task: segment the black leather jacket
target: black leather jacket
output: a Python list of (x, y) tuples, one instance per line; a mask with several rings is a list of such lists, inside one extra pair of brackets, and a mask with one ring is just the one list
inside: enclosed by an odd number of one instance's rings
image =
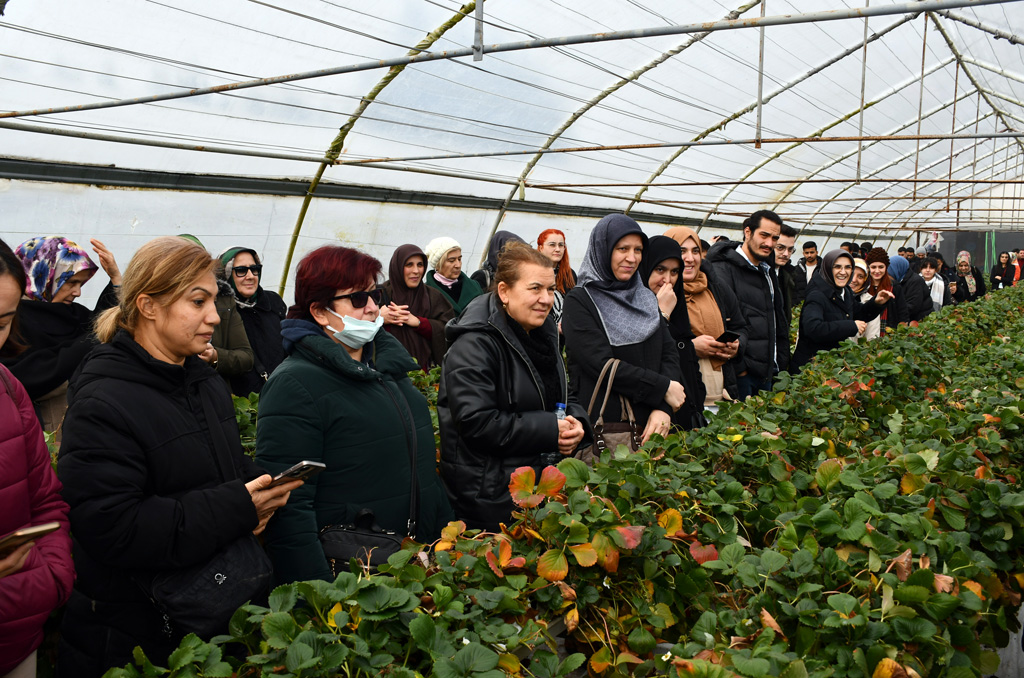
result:
[[(508, 487), (511, 474), (518, 467), (533, 466), (539, 475), (543, 466), (541, 454), (557, 452), (558, 426), (554, 411), (545, 408), (541, 377), (509, 325), (509, 320), (494, 292), (473, 299), (460, 316), (448, 322), (445, 333), (450, 347), (444, 359), (438, 397), (438, 414), (441, 438), (440, 473), (456, 516), (470, 527), (496, 531), (500, 522), (509, 523), (513, 507)], [(584, 410), (569, 397), (563, 360), (557, 361), (568, 414), (583, 422), (586, 433), (582, 446), (590, 444), (590, 426)], [(557, 329), (550, 315), (539, 330), (551, 340), (554, 351), (558, 350)]]

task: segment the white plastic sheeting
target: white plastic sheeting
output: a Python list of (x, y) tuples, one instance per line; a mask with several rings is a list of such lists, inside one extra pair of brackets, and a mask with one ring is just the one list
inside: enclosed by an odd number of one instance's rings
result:
[[(1021, 178), (1022, 140), (1016, 138), (863, 142), (798, 143), (535, 154), (536, 149), (753, 138), (756, 131), (759, 29), (745, 29), (529, 50), (410, 65), (385, 87), (350, 129), (341, 159), (532, 151), (527, 155), (390, 162), (384, 167), (338, 166), (327, 170), (324, 181), (511, 201), (520, 199), (609, 211), (633, 210), (705, 221), (709, 233), (761, 207), (773, 207), (794, 226), (856, 240), (908, 241), (914, 230), (1019, 228), (1020, 184), (992, 184)], [(162, 2), (157, 0), (10, 0), (0, 23), (0, 111), (34, 110), (110, 100), (398, 57), (460, 11), (451, 0), (239, 0)], [(797, 138), (868, 136), (1014, 133), (1024, 126), (1024, 55), (1021, 44), (1004, 38), (1024, 35), (1024, 5), (1012, 3), (955, 9), (948, 13), (882, 16), (864, 19), (765, 28), (762, 137)], [(164, 102), (12, 119), (18, 123), (107, 134), (130, 140), (157, 140), (310, 158), (300, 161), (168, 149), (0, 129), (0, 156), (131, 169), (309, 180), (339, 129), (387, 71), (380, 69)], [(288, 247), (301, 199), (119, 190), (108, 194), (12, 181), (1, 195), (7, 239), (80, 227), (82, 235), (121, 237), (135, 218), (134, 238), (184, 230), (228, 246), (255, 236), (275, 255)], [(340, 234), (386, 259), (394, 245), (449, 233), (466, 240), (467, 268), (472, 268), (496, 225), (531, 238), (550, 223), (570, 223), (570, 252), (580, 259), (590, 218), (556, 219), (477, 208), (431, 209), (393, 203), (359, 203), (314, 198), (295, 255)], [(743, 19), (761, 15), (757, 1), (599, 0), (488, 0), (483, 40), (491, 43), (717, 20), (738, 11)], [(859, 1), (765, 0), (767, 16), (858, 7)], [(437, 40), (430, 51), (465, 48), (473, 42), (472, 12)], [(860, 119), (862, 72), (866, 107)]]

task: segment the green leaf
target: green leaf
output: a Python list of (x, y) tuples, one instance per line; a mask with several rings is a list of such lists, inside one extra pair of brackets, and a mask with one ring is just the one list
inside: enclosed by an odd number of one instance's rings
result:
[(895, 617), (890, 620), (891, 626), (896, 636), (900, 639), (906, 642), (914, 642), (923, 643), (931, 641), (932, 637), (936, 635), (938, 631), (936, 626), (930, 622), (920, 617), (911, 619)]
[(848, 594), (842, 593), (828, 596), (827, 602), (831, 608), (845, 615), (849, 616), (857, 606), (857, 599)]
[(824, 492), (831, 490), (839, 481), (839, 477), (842, 470), (841, 462), (837, 459), (828, 459), (819, 466), (815, 474), (815, 481), (820, 489)]
[(923, 475), (927, 473), (928, 469), (926, 461), (919, 455), (911, 452), (903, 457), (903, 461), (907, 472), (916, 475)]
[(930, 595), (929, 590), (921, 586), (909, 585), (903, 584), (897, 588), (894, 594), (894, 599), (904, 603), (922, 603), (928, 599)]
[(890, 499), (896, 495), (899, 490), (896, 484), (888, 482), (876, 486), (872, 491), (872, 493), (877, 499), (882, 501)]
[(294, 608), (297, 601), (297, 594), (294, 585), (289, 584), (276, 587), (269, 597), (269, 607), (274, 612), (287, 612)]
[(785, 567), (788, 562), (787, 557), (773, 550), (768, 549), (762, 552), (760, 562), (762, 568), (765, 573), (771, 574)]
[(316, 664), (320, 658), (314, 658), (314, 651), (309, 645), (299, 642), (295, 642), (288, 647), (285, 658), (285, 666), (291, 673), (296, 673), (302, 669), (310, 667)]
[(774, 490), (776, 498), (781, 501), (786, 502), (793, 501), (797, 495), (797, 490), (794, 484), (788, 480), (776, 483)]
[(862, 521), (857, 521), (850, 524), (849, 526), (839, 530), (836, 534), (837, 538), (844, 541), (856, 541), (867, 534), (866, 522)]
[(944, 519), (951, 528), (956, 531), (961, 531), (965, 529), (966, 525), (966, 519), (963, 513), (949, 507), (940, 504), (939, 507), (941, 513)]
[(723, 547), (719, 553), (719, 559), (728, 567), (735, 567), (742, 559), (745, 553), (744, 547), (738, 543), (732, 543)]
[(181, 646), (174, 650), (168, 658), (168, 666), (171, 672), (179, 671), (186, 665), (192, 662), (195, 655), (194, 649), (187, 646)]
[(924, 610), (933, 618), (940, 621), (948, 617), (960, 604), (960, 599), (948, 593), (938, 593), (932, 595), (923, 606)]
[(631, 649), (638, 654), (643, 655), (652, 651), (656, 644), (656, 639), (647, 629), (642, 626), (638, 626), (628, 636), (628, 644)]
[(584, 462), (578, 459), (572, 458), (564, 458), (557, 466), (558, 470), (562, 472), (566, 478), (566, 485), (571, 488), (574, 487), (584, 487), (589, 482), (590, 472), (590, 467)]
[(779, 675), (779, 678), (808, 678), (808, 672), (802, 659), (791, 662)]
[(1020, 509), (1024, 508), (1024, 494), (1016, 493), (1008, 493), (999, 498), (999, 504), (1001, 508)]
[(497, 667), (499, 660), (498, 654), (478, 643), (470, 643), (458, 651), (453, 660), (464, 676), (470, 673), (488, 671)]
[(736, 654), (731, 657), (735, 669), (745, 676), (752, 678), (762, 678), (768, 675), (771, 665), (768, 660), (760, 658), (749, 658)]
[(420, 649), (428, 652), (434, 640), (435, 634), (435, 625), (433, 620), (429, 615), (423, 614), (418, 614), (410, 621), (409, 626), (410, 634)]

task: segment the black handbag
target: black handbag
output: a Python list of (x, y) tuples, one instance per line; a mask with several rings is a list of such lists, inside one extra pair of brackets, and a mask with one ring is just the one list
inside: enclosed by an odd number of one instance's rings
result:
[[(396, 532), (383, 529), (377, 525), (374, 512), (368, 508), (363, 508), (357, 514), (352, 523), (343, 525), (328, 525), (320, 530), (319, 539), (333, 576), (345, 570), (353, 558), (368, 565), (373, 572), (393, 554), (400, 551), (404, 537)], [(417, 473), (415, 438), (410, 439), (409, 431), (403, 424), (409, 456), (411, 482), (409, 512), (405, 533), (411, 538), (415, 538), (419, 508), (419, 487)], [(404, 413), (409, 421), (414, 421), (407, 407)]]
[[(237, 609), (248, 602), (266, 596), (273, 572), (271, 561), (254, 535), (250, 533), (228, 544), (207, 562), (191, 567), (158, 573), (148, 578), (134, 578), (164, 618), (164, 632), (170, 637), (175, 629), (184, 635), (191, 632), (205, 639), (226, 632), (230, 618)], [(222, 476), (225, 481), (236, 477), (229, 444), (220, 427), (209, 393), (203, 392), (201, 396), (205, 417), (211, 434), (214, 457)]]

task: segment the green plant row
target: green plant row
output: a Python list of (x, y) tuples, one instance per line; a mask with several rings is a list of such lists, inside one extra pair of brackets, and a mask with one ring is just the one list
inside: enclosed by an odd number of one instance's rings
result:
[[(432, 546), (410, 543), (374, 576), (356, 565), (333, 582), (302, 582), (275, 589), (267, 607), (247, 605), (234, 615), (230, 635), (204, 641), (190, 636), (159, 669), (138, 652), (136, 665), (110, 671), (107, 677), (182, 676), (564, 676), (584, 665), (592, 675), (822, 678), (976, 677), (994, 672), (1020, 605), (1024, 496), (1020, 483), (1022, 404), (1014, 378), (1024, 367), (1024, 323), (1016, 318), (1024, 291), (1013, 289), (979, 302), (956, 307), (881, 340), (822, 354), (797, 377), (783, 376), (774, 392), (723, 408), (707, 428), (656, 440), (634, 455), (621, 448), (591, 468), (572, 458), (544, 470), (539, 479), (529, 467), (516, 472), (509, 487), (520, 510), (502, 534), (480, 534), (454, 522)], [(557, 634), (564, 635), (565, 650), (555, 654)]]

